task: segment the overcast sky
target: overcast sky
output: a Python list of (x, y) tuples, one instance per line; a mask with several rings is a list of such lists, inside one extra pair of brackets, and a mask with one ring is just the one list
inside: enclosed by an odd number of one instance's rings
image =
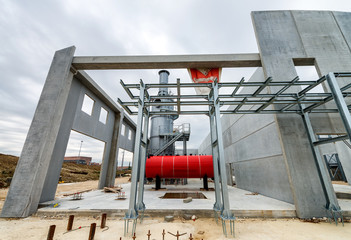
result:
[[(250, 11), (269, 10), (326, 10), (351, 11), (351, 1), (326, 0), (310, 1), (303, 0), (285, 1), (260, 1), (256, 0), (236, 1), (185, 0), (169, 1), (154, 0), (134, 1), (103, 0), (99, 1), (75, 0), (29, 1), (19, 0), (0, 0), (0, 141), (0, 153), (10, 154), (19, 156), (39, 98), (54, 52), (72, 45), (76, 46), (75, 56), (130, 55), (198, 54), (237, 53), (253, 53), (258, 52), (250, 15)], [(137, 82), (142, 79), (147, 83), (158, 81), (158, 70), (138, 71), (88, 71), (93, 78), (115, 101), (117, 97), (129, 100), (119, 85), (119, 79), (129, 82)], [(77, 155), (83, 140), (81, 155), (92, 155), (95, 161), (101, 161), (103, 143), (92, 141), (73, 132), (69, 144), (68, 155)], [(204, 117), (181, 118), (175, 123), (190, 122), (192, 131), (189, 147), (196, 149), (208, 132), (208, 118)], [(223, 81), (230, 79), (237, 81), (243, 76), (249, 78), (254, 69), (242, 70), (223, 69)], [(182, 82), (190, 82), (186, 70), (170, 70), (170, 82), (180, 77)]]

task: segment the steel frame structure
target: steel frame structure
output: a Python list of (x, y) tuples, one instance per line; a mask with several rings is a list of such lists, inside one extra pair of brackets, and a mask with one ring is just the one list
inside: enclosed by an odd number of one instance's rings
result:
[[(326, 208), (337, 225), (337, 219), (343, 216), (334, 191), (330, 184), (325, 184), (330, 180), (326, 166), (319, 151), (319, 145), (351, 138), (351, 118), (350, 113), (351, 105), (347, 106), (344, 97), (351, 97), (351, 92), (346, 91), (351, 88), (351, 83), (341, 88), (339, 87), (336, 77), (351, 77), (351, 73), (335, 73), (331, 72), (315, 81), (299, 81), (298, 76), (290, 81), (274, 81), (271, 77), (262, 82), (245, 82), (243, 77), (239, 82), (221, 83), (181, 83), (177, 78), (177, 83), (165, 84), (144, 84), (142, 80), (137, 84), (126, 84), (121, 80), (121, 84), (131, 99), (138, 101), (124, 102), (118, 99), (119, 104), (131, 115), (138, 115), (134, 156), (133, 160), (132, 181), (129, 209), (124, 217), (126, 222), (133, 220), (133, 232), (134, 234), (139, 211), (144, 212), (145, 208), (143, 201), (145, 168), (149, 117), (153, 115), (194, 115), (203, 114), (209, 116), (211, 129), (211, 141), (214, 167), (215, 193), (216, 198), (214, 205), (215, 217), (220, 212), (222, 223), (223, 231), (227, 236), (225, 220), (230, 220), (230, 226), (231, 234), (234, 235), (234, 215), (230, 210), (227, 183), (220, 114), (298, 114), (302, 117), (316, 164), (326, 200)], [(309, 115), (315, 113), (339, 113), (348, 134), (330, 139), (317, 141), (312, 126)], [(212, 89), (209, 95), (181, 95), (181, 88), (208, 87)], [(177, 88), (177, 94), (170, 96), (164, 96), (150, 95), (147, 90), (160, 87)], [(164, 112), (154, 112), (149, 110), (151, 106), (159, 106), (162, 105), (172, 105), (177, 106), (177, 110)], [(309, 93), (310, 90), (323, 83), (327, 83), (330, 89), (329, 93)], [(182, 111), (181, 106), (208, 106), (210, 110), (192, 110)], [(253, 93), (240, 94), (239, 88), (256, 87)], [(231, 94), (219, 94), (219, 88), (234, 88)], [(269, 87), (281, 87), (276, 93), (261, 93)], [(173, 99), (173, 102), (158, 102), (153, 100), (162, 98)], [(236, 106), (233, 110), (220, 110), (220, 106)], [(138, 96), (133, 95), (131, 89), (137, 89), (141, 92)], [(243, 106), (251, 106), (256, 106), (248, 110), (242, 110)], [(303, 89), (296, 92), (296, 86), (307, 86)], [(131, 107), (136, 107), (139, 111), (132, 111)], [(144, 121), (144, 135), (141, 133)], [(327, 104), (333, 100), (335, 105)], [(139, 178), (139, 190), (137, 187)], [(138, 194), (138, 201), (135, 200)]]

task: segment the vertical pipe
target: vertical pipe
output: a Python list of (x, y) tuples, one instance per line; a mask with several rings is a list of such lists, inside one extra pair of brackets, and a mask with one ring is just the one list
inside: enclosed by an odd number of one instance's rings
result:
[(51, 225), (49, 229), (49, 231), (47, 236), (47, 240), (53, 240), (54, 235), (55, 231), (56, 225)]
[(72, 230), (74, 218), (74, 215), (70, 215), (69, 218), (68, 224), (67, 227), (67, 231), (68, 231)]
[(89, 237), (88, 240), (93, 240), (95, 235), (96, 227), (96, 223), (92, 223), (90, 227)]
[[(165, 70), (161, 70), (160, 72), (159, 70), (159, 83), (162, 84), (168, 84), (168, 80), (169, 72)], [(166, 87), (161, 87), (163, 88), (159, 88), (159, 92), (158, 94), (159, 96), (163, 96), (168, 95), (168, 88)]]

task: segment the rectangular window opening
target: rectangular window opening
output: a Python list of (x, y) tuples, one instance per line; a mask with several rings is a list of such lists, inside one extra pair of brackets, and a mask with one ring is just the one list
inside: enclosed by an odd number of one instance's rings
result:
[(132, 132), (129, 128), (128, 137), (129, 138), (127, 139), (132, 140)]
[(86, 94), (85, 93), (82, 106), (81, 110), (91, 116), (92, 114), (93, 109), (95, 101), (90, 97)]
[(109, 113), (105, 108), (101, 107), (100, 115), (99, 120), (101, 123), (106, 124), (107, 122), (108, 117), (108, 113)]
[[(295, 66), (296, 72), (297, 72), (297, 76), (299, 76), (299, 81), (315, 81), (319, 79), (319, 76), (314, 65), (310, 66)], [(320, 84), (318, 85), (309, 91), (307, 92), (310, 93), (325, 93), (322, 84)], [(308, 86), (301, 85), (302, 89), (306, 88)]]
[(124, 136), (125, 136), (125, 132), (126, 128), (125, 130), (125, 126), (126, 125), (122, 124), (121, 129), (121, 135)]

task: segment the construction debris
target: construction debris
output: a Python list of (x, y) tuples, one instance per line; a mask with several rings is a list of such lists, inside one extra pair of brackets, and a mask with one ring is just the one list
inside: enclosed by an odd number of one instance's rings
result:
[(165, 216), (164, 218), (166, 222), (170, 222), (174, 220), (174, 216)]
[(111, 193), (117, 193), (121, 192), (122, 188), (121, 186), (116, 186), (118, 187), (104, 187), (104, 190), (103, 191), (107, 193), (113, 192)]
[(90, 189), (86, 190), (73, 193), (65, 194), (63, 194), (64, 197), (71, 196), (72, 196), (78, 193), (83, 193), (92, 191), (94, 189)]
[(126, 199), (126, 195), (125, 192), (119, 192), (117, 196), (116, 200), (125, 200)]

